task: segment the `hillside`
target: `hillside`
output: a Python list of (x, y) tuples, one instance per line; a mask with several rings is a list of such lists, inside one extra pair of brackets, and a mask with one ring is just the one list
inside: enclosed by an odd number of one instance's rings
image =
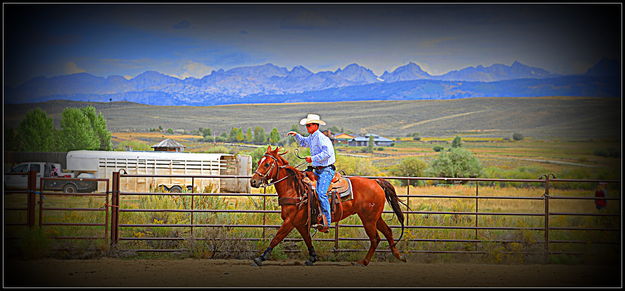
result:
[(96, 103), (64, 101), (54, 101), (32, 104), (5, 104), (4, 127), (16, 127), (30, 109), (40, 107), (55, 119), (56, 127), (60, 127), (61, 112), (66, 107), (80, 107), (92, 105), (105, 115), (110, 131), (143, 131), (160, 126), (164, 128), (195, 130), (201, 127), (210, 128), (218, 134), (229, 131), (232, 127), (246, 128), (261, 126), (268, 132), (274, 127), (284, 134), (310, 112), (319, 113), (329, 126), (336, 126), (355, 133), (374, 133), (390, 137), (405, 136), (409, 133), (418, 132), (422, 136), (449, 136), (457, 134), (480, 136), (510, 137), (513, 132), (518, 132), (527, 137), (543, 139), (551, 138), (571, 140), (597, 138), (620, 139), (621, 103), (619, 98), (544, 97), (518, 98), (472, 98), (448, 100), (370, 101), (323, 103), (257, 104), (196, 107), (190, 106), (155, 106), (124, 102)]

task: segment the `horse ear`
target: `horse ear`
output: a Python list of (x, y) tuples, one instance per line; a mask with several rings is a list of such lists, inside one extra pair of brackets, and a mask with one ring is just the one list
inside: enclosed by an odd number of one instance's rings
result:
[(270, 144), (267, 149), (267, 152), (271, 152), (272, 151), (271, 146)]
[(274, 151), (273, 149), (273, 154), (276, 155), (278, 154), (279, 148), (280, 147), (276, 147)]

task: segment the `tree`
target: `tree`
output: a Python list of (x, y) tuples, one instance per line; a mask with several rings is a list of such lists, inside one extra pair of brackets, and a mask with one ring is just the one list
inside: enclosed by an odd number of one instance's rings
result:
[(246, 132), (245, 138), (245, 142), (250, 143), (253, 141), (253, 137), (251, 128), (248, 128)]
[[(416, 157), (409, 157), (401, 160), (401, 162), (390, 169), (390, 173), (394, 176), (413, 177), (422, 177), (424, 174), (428, 166), (426, 162)], [(410, 181), (406, 180), (401, 180), (401, 185), (404, 186), (409, 184), (414, 186), (418, 185), (418, 181), (414, 180)]]
[(80, 150), (97, 150), (100, 146), (100, 141), (90, 122), (89, 118), (81, 109), (75, 108), (65, 108), (62, 114), (61, 125), (61, 135), (63, 151)]
[(92, 128), (99, 141), (99, 150), (112, 150), (111, 133), (107, 129), (106, 121), (103, 117), (102, 113), (97, 113), (96, 108), (92, 106), (82, 107), (83, 114), (85, 114), (89, 120)]
[(290, 131), (293, 131), (297, 133), (301, 134), (299, 125), (295, 124), (293, 124), (290, 129)]
[(453, 148), (457, 148), (462, 147), (462, 141), (460, 136), (456, 136), (452, 142), (451, 147)]
[(514, 139), (512, 140), (518, 141), (523, 140), (524, 136), (520, 133), (513, 133), (512, 138)]
[(265, 132), (264, 128), (258, 126), (254, 128), (254, 143), (259, 144), (265, 143), (266, 139)]
[(28, 112), (25, 118), (20, 124), (17, 130), (17, 139), (14, 143), (20, 151), (32, 152), (39, 151), (49, 152), (58, 150), (58, 135), (51, 118), (49, 118), (45, 112), (39, 108), (37, 108)]
[(245, 137), (243, 133), (242, 128), (237, 128), (236, 130), (235, 141), (237, 142), (241, 142), (245, 140)]
[(172, 128), (168, 128), (167, 131), (168, 134), (174, 134), (174, 132)]
[(270, 143), (275, 145), (276, 144), (280, 141), (280, 135), (277, 129), (278, 128), (273, 128), (271, 132), (270, 131), (269, 141)]
[(199, 128), (199, 134), (203, 136), (203, 140), (208, 140), (212, 138), (212, 130), (209, 128)]
[(426, 172), (430, 175), (438, 177), (451, 177), (455, 178), (464, 177), (479, 177), (482, 173), (482, 166), (479, 160), (467, 149), (456, 147), (457, 148), (452, 148), (447, 151), (442, 151), (435, 160), (434, 159)]

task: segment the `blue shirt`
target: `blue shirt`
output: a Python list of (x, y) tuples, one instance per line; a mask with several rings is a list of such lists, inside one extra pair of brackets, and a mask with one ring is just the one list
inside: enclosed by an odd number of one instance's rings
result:
[(312, 134), (307, 137), (303, 137), (302, 135), (298, 134), (294, 136), (298, 142), (301, 146), (305, 146), (310, 148), (312, 161), (312, 166), (328, 166), (335, 163), (336, 160), (333, 145), (330, 139), (321, 132), (322, 131), (317, 130)]

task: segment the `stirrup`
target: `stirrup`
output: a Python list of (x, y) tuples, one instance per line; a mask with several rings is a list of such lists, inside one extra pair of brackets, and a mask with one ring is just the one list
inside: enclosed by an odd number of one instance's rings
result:
[(321, 232), (326, 233), (329, 231), (329, 227), (326, 216), (324, 215), (322, 215), (323, 224), (315, 224), (311, 226)]

